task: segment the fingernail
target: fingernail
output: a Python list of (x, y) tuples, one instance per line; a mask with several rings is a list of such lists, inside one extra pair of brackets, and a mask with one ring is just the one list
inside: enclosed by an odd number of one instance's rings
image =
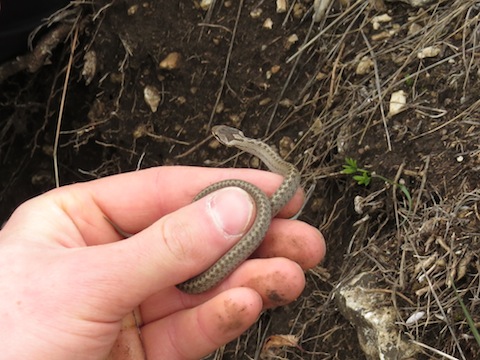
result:
[(253, 215), (254, 207), (253, 201), (247, 192), (239, 188), (229, 187), (214, 192), (207, 201), (207, 209), (218, 229), (223, 233), (226, 238), (235, 238), (241, 235), (243, 235), (248, 228)]

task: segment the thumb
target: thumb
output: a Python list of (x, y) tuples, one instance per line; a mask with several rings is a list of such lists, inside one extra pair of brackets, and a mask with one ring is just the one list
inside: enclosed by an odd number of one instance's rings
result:
[(216, 261), (246, 233), (254, 219), (255, 209), (252, 198), (241, 188), (229, 187), (217, 191), (187, 206), (165, 216), (149, 227), (129, 238), (119, 242), (87, 248), (86, 251), (92, 251), (95, 255), (89, 254), (89, 261), (102, 261), (102, 266), (89, 265), (96, 270), (94, 277), (109, 285), (107, 289), (95, 286), (107, 306), (121, 301), (127, 312), (150, 296), (166, 288), (180, 283), (202, 272)]

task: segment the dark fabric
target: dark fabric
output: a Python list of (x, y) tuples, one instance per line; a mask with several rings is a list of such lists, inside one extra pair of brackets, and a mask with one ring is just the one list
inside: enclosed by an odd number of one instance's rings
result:
[(4, 61), (26, 51), (28, 43), (28, 36), (31, 31), (41, 24), (41, 21), (49, 16), (57, 10), (68, 4), (69, 0), (0, 0), (0, 61)]

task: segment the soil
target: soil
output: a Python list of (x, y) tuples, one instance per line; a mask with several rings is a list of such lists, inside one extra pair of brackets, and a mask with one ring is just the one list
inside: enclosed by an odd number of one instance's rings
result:
[[(451, 273), (475, 324), (480, 324), (478, 293), (479, 254), (480, 106), (479, 62), (478, 51), (479, 8), (475, 1), (438, 1), (430, 7), (417, 9), (401, 3), (334, 1), (324, 20), (312, 24), (312, 0), (291, 1), (287, 13), (277, 13), (275, 1), (221, 1), (206, 11), (195, 1), (101, 1), (77, 3), (58, 26), (68, 24), (72, 30), (64, 43), (54, 49), (46, 64), (35, 73), (21, 72), (0, 83), (0, 201), (0, 224), (6, 221), (13, 210), (24, 201), (55, 187), (54, 157), (56, 153), (60, 185), (84, 181), (148, 167), (175, 164), (248, 167), (259, 166), (252, 158), (217, 144), (210, 135), (211, 124), (226, 124), (240, 128), (249, 136), (264, 139), (301, 170), (304, 189), (313, 189), (301, 218), (322, 230), (329, 250), (324, 263), (306, 274), (308, 283), (303, 295), (293, 304), (266, 312), (246, 334), (220, 351), (211, 359), (241, 359), (274, 356), (287, 359), (363, 359), (354, 327), (338, 312), (333, 296), (335, 287), (362, 271), (381, 272), (385, 289), (400, 293), (410, 301), (393, 298), (402, 335), (459, 358), (478, 359), (480, 344), (476, 344), (446, 276)], [(434, 289), (420, 295), (415, 265), (435, 254), (438, 267), (430, 270)], [(353, 158), (372, 177), (369, 186), (358, 185), (351, 176), (341, 173), (346, 157)], [(264, 342), (269, 336), (295, 334), (299, 345), (264, 350)], [(406, 105), (401, 113), (389, 115), (390, 95), (402, 89), (406, 95)], [(429, 308), (433, 314), (413, 329), (403, 325), (411, 312)], [(420, 59), (417, 52), (432, 45), (440, 49), (437, 55)], [(422, 348), (416, 359), (441, 359), (441, 355)], [(373, 17), (387, 13), (392, 19), (373, 27)], [(158, 106), (146, 103), (145, 89), (159, 99)], [(436, 316), (443, 308), (450, 318), (449, 327)], [(368, 71), (361, 73), (357, 65), (366, 59)], [(355, 200), (364, 199), (363, 209), (354, 209)], [(62, 101), (66, 71), (71, 75)], [(460, 264), (465, 265), (465, 273), (459, 278)], [(399, 184), (406, 186), (411, 204)], [(165, 67), (165, 58), (175, 60)]]

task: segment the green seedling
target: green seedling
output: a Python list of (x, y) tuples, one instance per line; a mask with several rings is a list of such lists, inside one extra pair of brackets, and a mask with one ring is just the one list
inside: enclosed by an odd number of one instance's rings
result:
[(414, 83), (414, 78), (409, 75), (405, 75), (405, 82), (406, 86), (411, 87), (412, 87)]
[(467, 320), (470, 329), (478, 345), (480, 346), (480, 335), (477, 329), (474, 321), (469, 311), (459, 294), (459, 292), (456, 287), (453, 281), (452, 282), (452, 283), (455, 293), (457, 299)]
[(377, 178), (389, 184), (398, 188), (404, 195), (408, 202), (410, 210), (412, 207), (412, 201), (410, 193), (406, 186), (377, 174), (369, 171), (358, 166), (357, 161), (352, 158), (345, 158), (345, 163), (341, 172), (342, 174), (351, 175), (358, 185), (368, 186), (373, 178)]

